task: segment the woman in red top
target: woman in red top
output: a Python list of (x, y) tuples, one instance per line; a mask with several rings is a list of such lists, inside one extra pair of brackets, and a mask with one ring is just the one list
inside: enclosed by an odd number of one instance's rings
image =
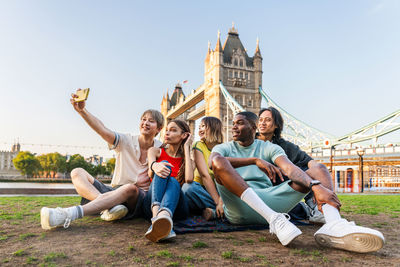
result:
[(152, 147), (148, 151), (149, 173), (150, 178), (154, 175), (149, 191), (151, 195), (151, 205), (146, 205), (145, 209), (151, 209), (152, 217), (152, 224), (144, 236), (154, 242), (176, 236), (172, 229), (173, 225), (172, 217), (183, 218), (189, 216), (189, 211), (185, 197), (181, 190), (181, 186), (185, 183), (191, 183), (193, 180), (193, 168), (192, 161), (190, 157), (190, 151), (193, 140), (189, 127), (183, 120), (172, 120), (168, 125), (166, 130), (164, 143), (161, 148)]

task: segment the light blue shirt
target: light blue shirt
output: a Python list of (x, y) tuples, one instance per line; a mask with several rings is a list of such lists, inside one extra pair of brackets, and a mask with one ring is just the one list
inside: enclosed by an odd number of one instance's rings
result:
[[(274, 164), (275, 160), (280, 156), (286, 156), (284, 150), (279, 146), (272, 143), (268, 141), (265, 142), (257, 139), (255, 139), (252, 145), (246, 147), (242, 146), (237, 142), (233, 141), (215, 146), (211, 151), (218, 153), (222, 156), (226, 157), (239, 158), (249, 158), (254, 157), (262, 159), (270, 163)], [(239, 174), (248, 184), (252, 188), (264, 188), (271, 187), (272, 183), (267, 175), (262, 171), (255, 165), (243, 166), (245, 167), (236, 168), (236, 170)]]

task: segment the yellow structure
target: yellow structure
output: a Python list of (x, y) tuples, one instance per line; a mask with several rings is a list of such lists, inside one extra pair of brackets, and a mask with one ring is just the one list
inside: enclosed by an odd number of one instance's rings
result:
[(262, 84), (262, 59), (258, 39), (256, 50), (253, 57), (249, 57), (246, 50), (240, 41), (238, 31), (234, 26), (228, 30), (228, 35), (223, 46), (221, 44), (219, 31), (217, 43), (213, 51), (209, 43), (205, 60), (204, 83), (189, 95), (185, 96), (182, 90), (182, 86), (177, 84), (174, 91), (170, 97), (168, 93), (164, 95), (161, 104), (161, 111), (168, 121), (175, 118), (180, 118), (186, 120), (189, 124), (193, 132), (195, 128), (195, 120), (205, 116), (215, 116), (222, 120), (223, 124), (223, 130), (225, 134), (225, 140), (230, 139), (230, 126), (233, 115), (229, 109), (226, 101), (220, 89), (219, 83), (221, 80), (225, 87), (235, 100), (244, 108), (249, 111), (256, 113), (260, 110), (261, 104), (261, 96), (258, 89)]

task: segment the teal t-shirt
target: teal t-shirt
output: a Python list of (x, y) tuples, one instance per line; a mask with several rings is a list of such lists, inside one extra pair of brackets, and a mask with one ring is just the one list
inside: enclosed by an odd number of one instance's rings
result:
[[(247, 158), (256, 157), (264, 160), (270, 163), (274, 164), (275, 160), (280, 156), (286, 156), (284, 150), (279, 146), (272, 143), (268, 141), (265, 142), (257, 139), (255, 139), (253, 144), (247, 147), (241, 146), (238, 142), (233, 141), (215, 146), (211, 151), (218, 153), (222, 156), (226, 157), (241, 158)], [(255, 165), (243, 166), (245, 167), (236, 168), (236, 170), (243, 179), (247, 182), (250, 187), (255, 188), (264, 188), (271, 187), (272, 184), (268, 176)]]

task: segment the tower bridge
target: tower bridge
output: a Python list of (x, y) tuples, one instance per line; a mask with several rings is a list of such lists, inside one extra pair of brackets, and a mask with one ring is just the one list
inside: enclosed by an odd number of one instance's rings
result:
[[(292, 115), (271, 99), (263, 89), (262, 82), (262, 58), (258, 40), (256, 44), (256, 50), (251, 58), (241, 42), (237, 29), (232, 25), (223, 46), (221, 43), (219, 31), (216, 44), (214, 50), (209, 43), (204, 63), (204, 82), (187, 96), (183, 93), (181, 84), (177, 84), (171, 96), (167, 93), (162, 97), (161, 110), (167, 121), (179, 118), (187, 121), (193, 133), (195, 129), (195, 121), (204, 116), (213, 116), (221, 119), (223, 124), (224, 140), (230, 140), (233, 115), (241, 111), (247, 110), (257, 114), (261, 107), (261, 99), (265, 100), (268, 106), (272, 106), (278, 109), (284, 118), (285, 126), (282, 134), (284, 138), (298, 145), (316, 159), (329, 167), (337, 190), (357, 192), (365, 188), (381, 185), (383, 172), (376, 171), (382, 166), (392, 169), (386, 171), (395, 175), (395, 183), (389, 182), (390, 186), (382, 186), (386, 188), (396, 188), (395, 191), (400, 191), (400, 144), (387, 148), (378, 144), (378, 138), (393, 132), (400, 130), (400, 110), (394, 112), (361, 128), (339, 137), (319, 130)], [(364, 182), (364, 186), (361, 186), (360, 178), (365, 171), (369, 174)], [(365, 170), (361, 164), (365, 153)], [(360, 157), (360, 143), (364, 146)], [(366, 142), (370, 142), (369, 146), (365, 146)]]

